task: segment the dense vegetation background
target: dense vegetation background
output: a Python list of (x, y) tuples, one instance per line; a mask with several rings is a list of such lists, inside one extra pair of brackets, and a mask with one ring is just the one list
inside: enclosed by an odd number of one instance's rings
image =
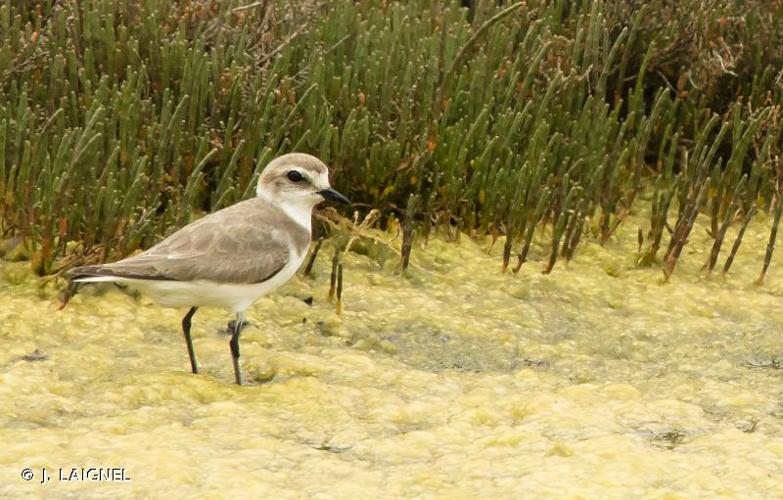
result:
[(188, 220), (191, 209), (212, 211), (251, 195), (258, 172), (275, 155), (294, 150), (316, 154), (331, 166), (333, 182), (363, 213), (377, 207), (382, 225), (399, 218), (408, 249), (411, 238), (447, 224), (452, 230), (507, 235), (503, 261), (513, 268), (523, 264), (536, 231), (551, 238), (550, 271), (559, 257), (569, 258), (584, 237), (607, 241), (635, 204), (649, 206), (650, 224), (640, 231), (639, 265), (661, 265), (669, 276), (699, 214), (709, 217), (714, 244), (707, 267), (713, 270), (729, 225), (743, 227), (758, 212), (773, 213), (772, 243), (783, 206), (781, 107), (783, 103), (783, 4), (782, 0), (474, 1), (469, 9), (452, 0), (396, 1), (168, 0), (21, 0), (0, 5), (0, 238), (22, 243), (15, 256), (29, 256), (37, 273), (48, 274), (78, 262), (114, 258), (155, 242), (160, 235)]

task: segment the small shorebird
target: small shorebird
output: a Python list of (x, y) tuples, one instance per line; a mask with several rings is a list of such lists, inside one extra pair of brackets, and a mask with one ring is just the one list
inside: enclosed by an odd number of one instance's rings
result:
[(292, 153), (276, 158), (265, 167), (258, 181), (256, 198), (246, 200), (208, 215), (182, 228), (141, 254), (108, 264), (78, 267), (68, 272), (71, 283), (112, 282), (128, 285), (148, 295), (164, 307), (191, 307), (181, 321), (193, 374), (198, 371), (191, 335), (191, 319), (200, 306), (220, 307), (236, 314), (230, 344), (236, 383), (242, 385), (239, 363), (239, 338), (246, 309), (257, 299), (275, 289), (290, 279), (301, 265), (311, 241), (311, 215), (313, 207), (324, 200), (350, 204), (345, 197), (330, 187), (327, 166), (317, 158), (306, 154)]

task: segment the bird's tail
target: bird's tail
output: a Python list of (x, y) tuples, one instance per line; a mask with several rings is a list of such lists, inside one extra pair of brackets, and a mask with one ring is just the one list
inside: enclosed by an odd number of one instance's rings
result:
[(126, 277), (124, 274), (120, 273), (109, 264), (103, 264), (99, 265), (92, 265), (77, 267), (68, 271), (67, 276), (70, 282), (82, 283), (89, 282), (114, 282), (119, 281)]
[(78, 290), (82, 283), (116, 281), (116, 277), (102, 274), (105, 270), (103, 265), (90, 265), (74, 268), (66, 272), (66, 276), (68, 280), (68, 284), (61, 297), (61, 302), (57, 310), (64, 309), (72, 297), (78, 293)]

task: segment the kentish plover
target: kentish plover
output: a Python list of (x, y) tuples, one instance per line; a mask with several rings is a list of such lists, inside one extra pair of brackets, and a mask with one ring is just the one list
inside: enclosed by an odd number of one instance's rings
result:
[(276, 158), (267, 165), (258, 179), (257, 196), (210, 214), (182, 228), (141, 254), (108, 264), (78, 267), (69, 272), (70, 281), (77, 283), (106, 281), (124, 284), (137, 289), (165, 307), (191, 307), (181, 321), (193, 374), (198, 371), (190, 330), (192, 317), (200, 306), (223, 308), (236, 314), (230, 344), (236, 383), (242, 385), (239, 363), (239, 339), (245, 311), (255, 300), (275, 289), (290, 279), (301, 265), (311, 241), (311, 216), (314, 206), (325, 200), (348, 204), (348, 199), (330, 187), (327, 166), (317, 158), (306, 154), (292, 153)]

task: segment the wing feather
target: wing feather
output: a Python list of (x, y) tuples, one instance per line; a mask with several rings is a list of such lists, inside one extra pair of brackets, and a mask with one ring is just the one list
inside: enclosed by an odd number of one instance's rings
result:
[[(291, 258), (289, 250), (294, 241), (302, 241), (303, 235), (298, 234), (293, 239), (289, 233), (280, 229), (289, 220), (283, 211), (260, 199), (252, 199), (237, 204), (209, 215), (186, 226), (143, 253), (114, 263), (97, 266), (87, 266), (75, 269), (71, 273), (72, 279), (87, 276), (107, 276), (142, 279), (185, 281), (202, 280), (241, 284), (259, 283), (269, 279), (279, 272)], [(305, 238), (309, 244), (309, 231)]]

